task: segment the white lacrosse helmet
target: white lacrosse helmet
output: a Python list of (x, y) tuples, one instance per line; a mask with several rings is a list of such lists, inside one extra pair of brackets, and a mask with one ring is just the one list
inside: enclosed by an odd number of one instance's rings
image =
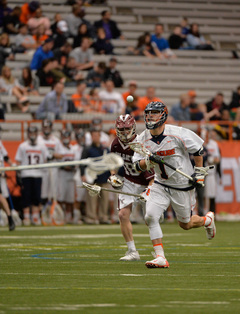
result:
[(125, 115), (120, 115), (116, 120), (115, 125), (117, 136), (120, 140), (121, 142), (126, 143), (127, 143), (133, 140), (136, 136), (136, 123), (135, 118), (128, 114)]

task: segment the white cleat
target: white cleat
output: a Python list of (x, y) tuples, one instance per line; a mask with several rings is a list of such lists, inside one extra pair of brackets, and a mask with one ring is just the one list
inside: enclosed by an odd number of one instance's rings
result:
[(206, 217), (210, 218), (211, 221), (209, 225), (205, 226), (205, 229), (207, 234), (207, 238), (210, 240), (214, 238), (216, 234), (216, 228), (214, 220), (214, 213), (212, 212), (208, 212), (206, 215)]
[(161, 256), (157, 256), (154, 260), (148, 261), (145, 263), (145, 266), (148, 268), (168, 268), (169, 266), (169, 264), (165, 257)]
[(124, 257), (122, 257), (118, 260), (123, 261), (136, 261), (140, 260), (140, 257), (138, 251), (127, 251)]

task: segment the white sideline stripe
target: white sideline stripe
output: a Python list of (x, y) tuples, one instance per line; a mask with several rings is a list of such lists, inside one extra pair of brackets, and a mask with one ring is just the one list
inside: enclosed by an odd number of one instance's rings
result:
[[(161, 305), (168, 304), (177, 305), (181, 304), (182, 305), (229, 305), (230, 303), (231, 302), (223, 301), (171, 301), (167, 302), (163, 301), (160, 305), (158, 304), (145, 304), (141, 305), (131, 304), (114, 304), (116, 303), (110, 304), (72, 304), (74, 305), (68, 304), (70, 305), (64, 304), (60, 304), (57, 306), (53, 306), (49, 305), (41, 307), (19, 306), (8, 307), (8, 310), (17, 310), (21, 311), (25, 310), (57, 310), (61, 311), (66, 310), (76, 310), (80, 308), (103, 308), (108, 307), (106, 308), (113, 307), (135, 308), (157, 308)], [(8, 306), (7, 304), (5, 305), (2, 304), (1, 306)]]
[[(100, 290), (106, 290), (106, 291), (110, 290), (129, 291), (152, 291), (153, 289), (154, 288), (140, 287), (131, 287), (127, 288), (111, 287), (45, 287), (47, 286), (39, 287), (26, 287), (18, 286), (20, 287), (5, 286), (1, 286), (0, 290), (69, 290)], [(164, 287), (165, 292), (166, 291), (205, 291), (226, 292), (240, 292), (240, 288), (206, 288), (208, 287), (202, 288), (178, 288), (180, 287), (172, 288), (168, 288)], [(156, 288), (155, 286), (154, 290), (157, 291), (162, 291), (163, 287)]]
[[(59, 273), (55, 274), (51, 273), (51, 276), (81, 276), (79, 277), (86, 276), (90, 276), (97, 277), (95, 276), (104, 277), (111, 276), (115, 277), (122, 276), (130, 276), (137, 277), (144, 276), (148, 277), (152, 276), (156, 277), (157, 276), (163, 276), (163, 274), (162, 273), (158, 273), (150, 274), (151, 273), (145, 274), (97, 274), (75, 273), (70, 273), (72, 274), (66, 273)], [(5, 275), (10, 276), (8, 275), (13, 275), (13, 276), (17, 275), (42, 276), (46, 276), (50, 274), (44, 273), (28, 273), (12, 272), (8, 273), (4, 272), (5, 273), (0, 273), (1, 276)], [(240, 277), (240, 275), (235, 274), (233, 275), (224, 275), (220, 274), (214, 275), (207, 274), (205, 275), (201, 275), (201, 277)], [(186, 277), (186, 275), (172, 274), (164, 274), (164, 277)], [(199, 277), (199, 274), (189, 274), (188, 277)]]
[[(122, 234), (120, 233), (118, 234), (90, 234), (88, 235), (84, 234), (60, 235), (36, 236), (30, 235), (32, 236), (14, 236), (16, 235), (10, 236), (1, 236), (1, 239), (49, 239), (47, 240), (54, 239), (89, 239), (102, 238), (117, 237), (121, 237), (122, 239)], [(165, 234), (165, 236), (170, 237), (180, 236), (183, 234), (179, 233), (172, 233), (170, 234)], [(148, 233), (146, 234), (134, 234), (134, 237), (145, 237), (149, 238), (149, 234)], [(197, 245), (195, 246), (202, 246), (202, 244), (200, 245), (201, 244)]]

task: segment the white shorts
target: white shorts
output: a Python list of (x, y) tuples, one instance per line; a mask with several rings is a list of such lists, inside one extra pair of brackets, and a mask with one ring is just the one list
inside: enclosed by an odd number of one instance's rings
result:
[(44, 199), (48, 198), (49, 199), (56, 198), (57, 192), (58, 173), (58, 169), (56, 168), (52, 168), (48, 169), (44, 169), (42, 172), (42, 181), (41, 194), (41, 198)]
[(0, 179), (1, 184), (0, 182), (1, 186), (1, 193), (4, 198), (8, 198), (9, 196), (8, 188), (7, 185), (6, 178), (2, 177)]
[(75, 186), (75, 198), (77, 202), (87, 201), (86, 200), (86, 194), (87, 192), (85, 188), (80, 188), (76, 186), (82, 186), (82, 182), (80, 173), (80, 169), (78, 167), (77, 170), (74, 176)]
[(217, 189), (217, 181), (215, 173), (210, 173), (209, 171), (209, 175), (205, 178), (205, 196), (208, 198), (214, 198), (216, 197)]
[(58, 173), (58, 177), (57, 196), (57, 200), (60, 202), (64, 202), (73, 204), (75, 199), (75, 189), (74, 172), (70, 172), (60, 169), (59, 169)]
[[(124, 183), (122, 189), (123, 192), (126, 192), (136, 194), (140, 194), (148, 187), (131, 182), (124, 178)], [(118, 208), (119, 210), (126, 207), (127, 206), (132, 203), (136, 202), (136, 197), (127, 195), (119, 194), (118, 200), (119, 200), (118, 204), (119, 202)]]
[(192, 211), (196, 204), (195, 191), (194, 189), (189, 191), (180, 191), (172, 189), (166, 188), (156, 183), (152, 183), (154, 184), (150, 187), (150, 191), (146, 205), (146, 215), (156, 216), (160, 218), (161, 216), (171, 203), (172, 207), (176, 214), (177, 220), (184, 223), (188, 223), (190, 220)]

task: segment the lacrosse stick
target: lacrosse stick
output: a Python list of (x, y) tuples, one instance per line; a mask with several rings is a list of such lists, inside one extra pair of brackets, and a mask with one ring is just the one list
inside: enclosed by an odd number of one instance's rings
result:
[[(152, 153), (143, 146), (144, 145), (138, 142), (132, 142), (134, 143), (129, 143), (130, 148), (139, 154), (145, 157), (149, 157)], [(158, 162), (159, 164), (161, 163), (165, 165), (175, 171), (189, 179), (190, 181), (194, 182), (194, 179), (189, 175), (183, 172), (165, 161), (159, 156), (155, 156), (160, 158), (158, 158)], [(207, 172), (209, 169), (213, 169), (215, 167), (212, 165), (204, 168)]]
[(31, 165), (25, 165), (6, 167), (0, 167), (0, 172), (11, 171), (25, 170), (34, 169), (38, 169), (56, 167), (70, 166), (83, 165), (88, 166), (90, 170), (94, 171), (95, 173), (99, 174), (122, 167), (124, 163), (122, 158), (118, 155), (114, 153), (108, 153), (110, 154), (105, 154), (99, 157), (93, 158), (89, 158), (81, 160), (71, 161), (60, 162), (50, 163), (35, 164)]
[(136, 197), (140, 199), (141, 200), (145, 200), (145, 199), (142, 195), (138, 194), (130, 193), (117, 190), (110, 189), (101, 187), (97, 185), (93, 185), (86, 183), (85, 184), (84, 181), (82, 186), (78, 186), (76, 187), (82, 188), (86, 188), (88, 191), (90, 196), (96, 196), (100, 194), (101, 190), (106, 191), (112, 192), (113, 193), (127, 195)]

